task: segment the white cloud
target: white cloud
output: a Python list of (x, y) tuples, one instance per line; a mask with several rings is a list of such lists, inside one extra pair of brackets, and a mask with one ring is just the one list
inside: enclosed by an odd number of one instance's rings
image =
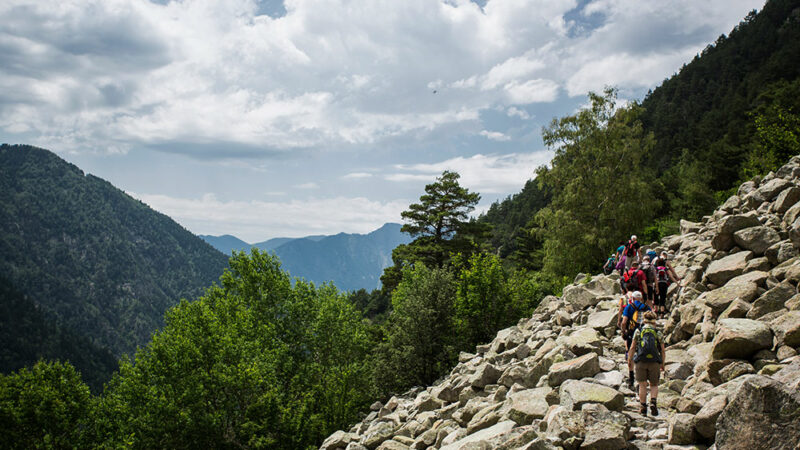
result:
[(557, 98), (558, 90), (558, 84), (551, 80), (541, 79), (529, 80), (523, 83), (513, 82), (506, 84), (504, 88), (507, 94), (510, 103), (515, 104), (526, 104), (544, 102), (552, 102)]
[(373, 176), (371, 173), (361, 172), (354, 172), (346, 174), (341, 178), (345, 179), (361, 179), (370, 178)]
[(513, 106), (509, 108), (506, 112), (509, 117), (519, 117), (520, 119), (527, 120), (530, 118), (530, 114), (526, 111), (522, 109), (519, 109)]
[(316, 234), (333, 234), (341, 232), (356, 233), (368, 233), (388, 222), (401, 222), (400, 213), (410, 202), (397, 200), (384, 202), (371, 200), (361, 197), (350, 198), (344, 197), (316, 198), (305, 201), (270, 202), (260, 201), (222, 201), (212, 194), (206, 194), (199, 198), (183, 198), (152, 194), (128, 193), (141, 200), (156, 210), (168, 215), (194, 233), (215, 235), (232, 234), (248, 242), (257, 242), (275, 237), (299, 237)]
[(479, 134), (491, 140), (503, 142), (511, 140), (510, 136), (500, 132), (492, 131), (482, 130)]
[(313, 182), (308, 182), (306, 183), (298, 184), (293, 187), (300, 189), (309, 190), (318, 189), (319, 185)]
[(478, 154), (471, 157), (459, 157), (436, 163), (426, 164), (400, 165), (396, 166), (399, 171), (386, 177), (388, 181), (405, 182), (431, 182), (445, 170), (456, 171), (460, 176), (460, 183), (472, 190), (480, 193), (497, 194), (516, 192), (530, 179), (534, 177), (534, 171), (538, 166), (548, 163), (553, 155), (551, 151), (538, 151), (538, 152), (501, 155), (486, 155)]

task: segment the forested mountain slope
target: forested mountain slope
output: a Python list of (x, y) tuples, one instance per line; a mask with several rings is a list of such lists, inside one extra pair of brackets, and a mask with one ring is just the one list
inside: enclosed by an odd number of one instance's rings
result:
[(153, 331), (163, 324), (164, 312), (183, 298), (194, 298), (219, 277), (228, 262), (226, 257), (170, 219), (129, 196), (102, 179), (86, 174), (49, 151), (29, 146), (4, 145), (0, 146), (0, 271), (18, 291), (30, 297), (45, 313), (58, 320), (60, 326), (89, 338), (96, 345), (108, 348), (118, 356), (148, 342)]

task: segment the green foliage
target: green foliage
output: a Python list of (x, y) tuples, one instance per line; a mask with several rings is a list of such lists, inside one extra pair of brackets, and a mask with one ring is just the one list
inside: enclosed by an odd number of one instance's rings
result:
[(655, 220), (649, 225), (644, 230), (640, 235), (639, 238), (642, 242), (659, 242), (664, 237), (671, 235), (678, 234), (679, 232), (679, 221), (671, 218), (660, 218)]
[(11, 375), (0, 375), (0, 447), (8, 449), (55, 448), (74, 448), (89, 447), (85, 433), (91, 422), (92, 401), (89, 389), (82, 381), (80, 376), (71, 365), (57, 362), (51, 363), (41, 361), (29, 368), (24, 368)]
[(365, 289), (360, 289), (349, 294), (349, 300), (364, 316), (374, 322), (381, 323), (384, 321), (390, 310), (391, 296), (379, 288), (368, 293)]
[(156, 334), (150, 344), (136, 353), (135, 361), (122, 360), (119, 376), (114, 378), (100, 407), (104, 415), (112, 418), (98, 433), (114, 445), (121, 445), (130, 438), (136, 448), (238, 448), (301, 448), (319, 443), (324, 436), (356, 420), (358, 412), (369, 402), (368, 336), (360, 315), (345, 296), (329, 285), (319, 287), (298, 280), (293, 288), (290, 279), (273, 256), (254, 250), (251, 254), (235, 253), (218, 286), (210, 287), (202, 298), (193, 302), (184, 301), (168, 312), (164, 329)]
[(617, 108), (615, 91), (607, 88), (604, 97), (590, 92), (591, 106), (573, 115), (554, 120), (543, 132), (544, 143), (556, 151), (551, 169), (541, 168), (537, 171), (537, 180), (553, 191), (553, 201), (536, 215), (544, 234), (545, 250), (544, 271), (558, 276), (565, 276), (595, 268), (622, 237), (634, 230), (642, 230), (655, 215), (659, 205), (642, 164), (643, 159), (654, 146), (653, 136), (644, 132), (638, 119), (641, 109), (636, 105)]
[(453, 303), (456, 293), (456, 281), (451, 271), (446, 268), (430, 268), (420, 263), (412, 267), (408, 266), (404, 268), (402, 280), (392, 294), (392, 312), (389, 317), (386, 329), (386, 339), (377, 350), (377, 364), (375, 370), (375, 382), (381, 392), (396, 392), (411, 386), (429, 384), (452, 367), (457, 355), (453, 318)]

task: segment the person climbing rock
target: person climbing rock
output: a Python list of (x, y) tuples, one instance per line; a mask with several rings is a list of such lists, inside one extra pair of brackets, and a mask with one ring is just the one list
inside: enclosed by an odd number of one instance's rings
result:
[(624, 287), (624, 292), (633, 291), (639, 291), (646, 295), (648, 291), (647, 282), (647, 277), (643, 271), (639, 267), (639, 262), (634, 262), (629, 270), (623, 275)]
[[(643, 314), (651, 309), (646, 304), (641, 301), (643, 297), (641, 291), (635, 291), (631, 293), (632, 302), (625, 306), (622, 313), (622, 320), (620, 326), (622, 332), (622, 336), (626, 343), (626, 352), (629, 352), (632, 345), (634, 333), (639, 327), (643, 321)], [(628, 386), (632, 391), (634, 387), (634, 367), (633, 360), (628, 357), (628, 367), (629, 371)]]
[(647, 415), (647, 406), (648, 386), (650, 394), (650, 411), (653, 416), (659, 415), (657, 406), (658, 388), (661, 372), (665, 371), (665, 348), (663, 335), (656, 325), (656, 314), (652, 311), (646, 311), (644, 315), (644, 323), (642, 327), (636, 329), (633, 334), (632, 343), (628, 351), (628, 361), (635, 364), (635, 378), (639, 385), (640, 414)]
[(612, 273), (616, 266), (617, 262), (614, 254), (611, 254), (607, 259), (607, 260), (603, 267), (603, 272), (605, 275), (609, 275)]
[(677, 283), (680, 287), (680, 280), (675, 277), (674, 272), (667, 266), (668, 262), (666, 258), (660, 257), (655, 262), (655, 266), (657, 281), (657, 288), (655, 298), (655, 311), (659, 317), (663, 317), (668, 311), (666, 306), (667, 298), (667, 292), (671, 282)]
[(626, 270), (631, 268), (633, 263), (640, 261), (640, 244), (638, 243), (638, 239), (636, 235), (632, 235), (629, 241), (625, 244), (624, 253), (626, 257)]
[(640, 269), (645, 275), (647, 288), (646, 291), (645, 301), (651, 309), (655, 309), (655, 299), (659, 292), (659, 285), (657, 282), (657, 274), (656, 267), (652, 264), (649, 256), (643, 256), (642, 263)]

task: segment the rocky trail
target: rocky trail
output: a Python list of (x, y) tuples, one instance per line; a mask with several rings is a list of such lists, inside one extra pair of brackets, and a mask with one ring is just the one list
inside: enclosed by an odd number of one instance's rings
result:
[(457, 366), (433, 386), (415, 389), (372, 406), (371, 414), (347, 431), (338, 431), (325, 440), (321, 449), (373, 450), (438, 449), (454, 450), (501, 449), (800, 449), (800, 293), (800, 157), (796, 157), (778, 171), (746, 183), (713, 214), (696, 223), (681, 221), (681, 233), (647, 247), (674, 255), (672, 262), (685, 287), (670, 286), (670, 316), (658, 321), (667, 342), (666, 369), (658, 391), (659, 416), (640, 415), (637, 395), (627, 388), (627, 367), (624, 357), (625, 344), (615, 325), (620, 291), (617, 275), (577, 276), (574, 283), (564, 289), (562, 297), (547, 297), (530, 318), (524, 318), (515, 326), (500, 331), (491, 343), (477, 347), (474, 353), (461, 353)]

